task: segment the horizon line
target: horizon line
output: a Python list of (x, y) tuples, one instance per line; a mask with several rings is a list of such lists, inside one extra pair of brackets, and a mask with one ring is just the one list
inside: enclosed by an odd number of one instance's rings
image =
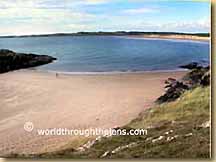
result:
[(0, 35), (0, 38), (7, 37), (23, 37), (40, 36), (44, 36), (61, 35), (70, 35), (75, 34), (73, 35), (78, 34), (100, 34), (98, 33), (107, 34), (112, 34), (110, 33), (116, 34), (120, 33), (124, 34), (122, 33), (128, 34), (126, 33), (130, 34), (134, 33), (139, 34), (143, 33), (148, 34), (153, 33), (157, 34), (156, 33), (160, 34), (158, 33), (165, 34), (183, 34), (187, 35), (187, 34), (191, 35), (202, 34), (210, 34), (210, 32), (169, 32), (165, 31), (167, 32), (162, 31), (164, 32), (156, 31), (135, 31), (131, 30), (133, 31), (88, 31), (72, 32), (64, 32), (48, 33), (32, 34), (22, 34), (18, 35), (20, 34), (15, 35), (17, 34), (11, 35)]

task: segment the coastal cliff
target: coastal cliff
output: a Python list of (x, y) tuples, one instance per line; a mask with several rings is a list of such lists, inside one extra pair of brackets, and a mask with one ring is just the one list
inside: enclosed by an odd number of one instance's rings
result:
[(46, 55), (27, 54), (23, 53), (18, 53), (5, 49), (1, 49), (0, 52), (0, 73), (2, 73), (9, 72), (9, 71), (21, 69), (26, 68), (34, 67), (46, 64), (53, 62), (56, 58)]

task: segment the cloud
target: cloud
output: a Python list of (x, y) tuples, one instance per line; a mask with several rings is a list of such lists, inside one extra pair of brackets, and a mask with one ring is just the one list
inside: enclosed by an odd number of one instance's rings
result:
[(0, 26), (0, 32), (1, 30), (0, 34), (3, 35), (23, 35), (40, 34), (48, 34), (59, 32), (59, 30), (58, 29), (51, 26), (42, 26), (42, 24), (31, 24), (33, 25), (26, 24), (28, 25), (24, 24), (20, 24), (15, 27), (14, 26), (10, 26), (4, 27), (6, 26)]
[[(53, 21), (60, 22), (70, 20), (77, 21), (75, 20), (89, 19), (94, 18), (94, 14), (87, 13), (76, 8), (77, 3), (71, 3), (76, 6), (74, 6), (66, 7), (69, 2), (69, 0), (56, 1), (50, 0), (0, 0), (0, 20), (5, 21), (14, 20), (12, 21), (25, 20), (29, 20), (33, 21), (44, 20), (51, 22)], [(75, 2), (79, 2), (81, 1), (75, 0), (73, 1)]]
[(116, 19), (115, 22), (117, 23), (113, 23), (116, 25), (108, 25), (112, 23), (110, 23), (105, 27), (103, 28), (106, 30), (110, 30), (114, 31), (118, 30), (133, 31), (143, 31), (150, 32), (154, 31), (161, 32), (189, 32), (193, 33), (198, 32), (210, 32), (210, 25), (211, 27), (210, 20), (207, 18), (202, 18), (202, 19), (195, 21), (197, 20), (191, 21), (181, 21), (161, 22), (157, 22), (157, 20), (148, 20), (150, 21), (138, 19), (133, 20), (133, 23), (126, 21), (123, 18), (122, 21), (125, 22), (120, 24), (116, 22), (118, 21)]
[(83, 24), (70, 24), (66, 26), (68, 27), (67, 28), (71, 31), (83, 31), (92, 30), (92, 26), (91, 25)]
[(135, 9), (128, 9), (123, 11), (124, 13), (131, 14), (136, 14), (151, 13), (155, 13), (160, 11), (158, 9), (148, 8), (137, 8)]
[(77, 19), (90, 18), (94, 17), (94, 15), (83, 12), (71, 11), (72, 10), (62, 9), (55, 9), (51, 10), (47, 9), (40, 9), (34, 8), (30, 9), (22, 8), (24, 9), (16, 8), (7, 8), (9, 9), (4, 9), (4, 10), (0, 15), (0, 19), (14, 19), (18, 20), (19, 19), (33, 19), (37, 20), (40, 19), (45, 19), (50, 21), (55, 20), (59, 21), (67, 19)]
[(14, 8), (35, 8), (41, 6), (39, 5), (46, 1), (47, 0), (34, 0), (36, 1), (32, 0), (1, 0), (0, 3), (0, 7), (1, 9)]
[(210, 32), (210, 30), (211, 24), (209, 19), (205, 18), (195, 21), (186, 21), (178, 22), (174, 22), (158, 25), (158, 29), (159, 28), (163, 30), (175, 30), (180, 31), (185, 30), (183, 31), (193, 32), (206, 31)]
[(102, 4), (110, 2), (110, 0), (86, 0), (82, 3), (88, 5), (95, 5)]
[[(46, 0), (0, 0), (0, 19), (1, 23), (0, 28), (0, 35), (9, 35), (13, 34), (17, 35), (26, 34), (52, 33), (59, 32), (65, 32), (70, 30), (70, 32), (78, 31), (78, 26), (75, 31), (75, 27), (71, 28), (68, 24), (70, 24), (88, 21), (95, 19), (95, 15), (80, 10), (73, 6), (67, 7), (67, 8), (63, 6), (70, 0), (64, 0), (65, 3), (60, 3), (56, 1)], [(72, 5), (78, 5), (77, 3), (75, 4)], [(82, 28), (84, 28), (84, 24)], [(76, 1), (79, 2), (81, 1)]]
[[(147, 6), (137, 2), (142, 2), (145, 0), (127, 0), (129, 1), (121, 0), (0, 0), (0, 19), (1, 23), (0, 28), (0, 35), (6, 35), (35, 34), (45, 33), (68, 32), (91, 31), (113, 30), (111, 31), (122, 30), (158, 31), (174, 31), (197, 32), (209, 31), (210, 27), (210, 21), (208, 20), (208, 16), (205, 12), (199, 13), (194, 13), (194, 11), (189, 11), (183, 15), (189, 15), (186, 20), (182, 18), (181, 13), (163, 9), (163, 6)], [(196, 20), (200, 15), (207, 16), (202, 19)]]

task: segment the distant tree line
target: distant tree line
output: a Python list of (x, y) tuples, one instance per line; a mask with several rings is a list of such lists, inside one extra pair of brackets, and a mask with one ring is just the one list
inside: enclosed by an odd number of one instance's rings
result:
[(208, 33), (190, 33), (172, 32), (149, 32), (131, 31), (127, 32), (125, 31), (107, 32), (99, 31), (101, 32), (87, 32), (69, 33), (60, 33), (50, 34), (34, 35), (30, 35), (12, 36), (0, 36), (0, 38), (11, 38), (28, 37), (43, 37), (60, 36), (119, 36), (136, 35), (188, 35), (195, 36), (208, 37), (211, 35)]

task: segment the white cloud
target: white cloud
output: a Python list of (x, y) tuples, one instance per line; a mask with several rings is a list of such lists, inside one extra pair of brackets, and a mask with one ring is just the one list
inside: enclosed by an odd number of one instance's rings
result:
[(144, 7), (127, 9), (123, 10), (119, 10), (114, 12), (95, 13), (90, 10), (85, 10), (86, 8), (88, 9), (89, 5), (97, 5), (116, 2), (122, 2), (122, 0), (0, 0), (0, 19), (1, 23), (0, 28), (0, 35), (12, 35), (49, 33), (66, 32), (91, 31), (108, 30), (129, 30), (152, 31), (177, 31), (192, 32), (209, 31), (210, 27), (210, 22), (207, 18), (203, 18), (199, 20), (187, 21), (168, 21), (167, 19), (160, 22), (160, 18), (157, 18), (157, 15), (154, 15), (154, 19), (150, 17), (145, 17), (137, 19), (135, 17), (140, 15), (154, 13), (160, 14), (162, 8)]
[[(72, 7), (68, 8), (63, 7), (64, 3), (61, 3), (61, 5), (54, 3), (47, 3), (51, 0), (0, 0), (0, 19), (1, 23), (0, 28), (0, 35), (11, 35), (16, 34), (14, 35), (29, 34), (50, 33), (63, 32), (70, 30), (70, 32), (75, 32), (78, 30), (78, 26), (75, 31), (74, 28), (68, 27), (68, 24), (78, 23), (78, 22), (90, 20), (95, 18), (95, 15), (84, 12)], [(64, 0), (65, 4), (68, 0)]]
[(159, 12), (159, 10), (158, 9), (148, 8), (139, 8), (135, 9), (128, 9), (123, 11), (124, 13), (131, 14), (139, 14), (148, 13), (152, 13)]
[(158, 29), (159, 28), (163, 30), (173, 30), (182, 31), (182, 30), (190, 32), (208, 31), (210, 32), (210, 28), (211, 24), (209, 19), (205, 18), (195, 21), (187, 21), (177, 22), (173, 22), (165, 24), (158, 25)]
[(110, 2), (110, 0), (86, 0), (82, 3), (88, 5), (95, 5), (102, 4)]
[(1, 0), (0, 3), (0, 7), (1, 9), (10, 8), (35, 8), (40, 6), (40, 3), (41, 5), (44, 1), (45, 3), (45, 0)]
[(78, 12), (65, 9), (51, 9), (53, 10), (46, 9), (30, 8), (32, 9), (25, 8), (19, 9), (21, 8), (7, 8), (9, 9), (4, 9), (4, 11), (0, 13), (0, 19), (18, 19), (20, 18), (25, 19), (29, 19), (29, 18), (37, 20), (40, 19), (45, 19), (50, 21), (54, 20), (59, 21), (67, 19), (76, 19), (91, 18), (95, 16), (93, 15), (82, 12)]
[(123, 20), (121, 21), (125, 22), (120, 25), (118, 23), (114, 23), (117, 25), (108, 25), (104, 28), (107, 30), (119, 30), (132, 31), (130, 30), (137, 31), (143, 31), (150, 32), (154, 31), (161, 32), (193, 32), (191, 33), (198, 32), (210, 32), (210, 21), (207, 19), (204, 18), (196, 21), (188, 21), (182, 22), (184, 21), (179, 22), (175, 21), (171, 22), (157, 22), (157, 20), (148, 21), (139, 19), (133, 21), (133, 23), (131, 23)]
[(71, 30), (72, 31), (83, 31), (92, 30), (92, 26), (91, 25), (81, 24), (71, 24), (67, 25), (67, 28)]

